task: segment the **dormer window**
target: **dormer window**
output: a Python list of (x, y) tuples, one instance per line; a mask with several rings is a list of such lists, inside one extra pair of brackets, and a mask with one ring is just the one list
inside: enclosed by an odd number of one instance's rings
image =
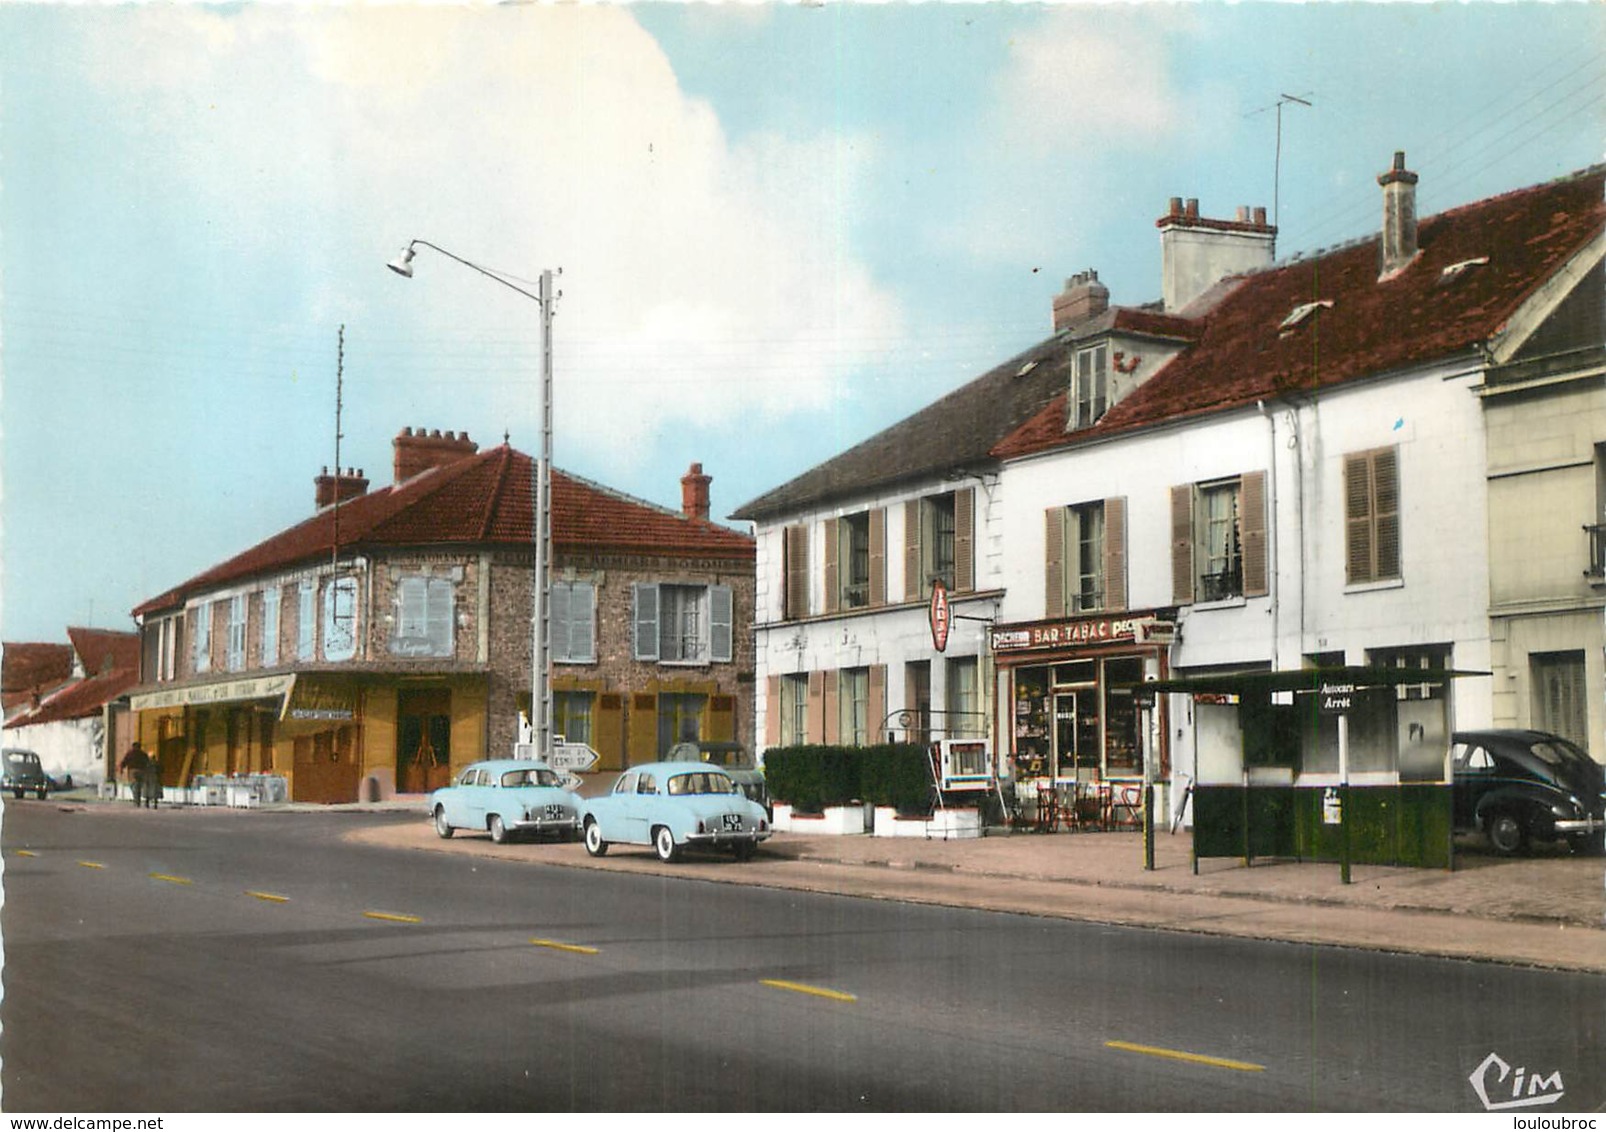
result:
[(1474, 267), (1487, 265), (1490, 261), (1488, 256), (1479, 256), (1450, 264), (1442, 269), (1439, 281), (1441, 285), (1446, 285), (1454, 282)]
[(1078, 351), (1075, 358), (1072, 394), (1073, 408), (1070, 424), (1073, 429), (1089, 427), (1104, 415), (1107, 407), (1107, 376), (1108, 346), (1102, 344)]
[(1303, 323), (1319, 309), (1326, 308), (1332, 308), (1334, 304), (1332, 300), (1320, 300), (1296, 305), (1279, 325), (1280, 334), (1287, 335)]

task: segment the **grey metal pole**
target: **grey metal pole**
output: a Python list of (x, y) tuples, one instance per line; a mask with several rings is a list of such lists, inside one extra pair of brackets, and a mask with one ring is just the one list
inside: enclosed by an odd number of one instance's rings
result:
[(552, 364), (553, 272), (545, 269), (540, 276), (538, 293), (542, 316), (542, 368), (540, 382), (540, 449), (534, 472), (533, 499), (534, 515), (534, 568), (532, 580), (532, 730), (536, 757), (544, 762), (552, 756), (552, 705), (549, 675), (550, 607), (552, 417)]

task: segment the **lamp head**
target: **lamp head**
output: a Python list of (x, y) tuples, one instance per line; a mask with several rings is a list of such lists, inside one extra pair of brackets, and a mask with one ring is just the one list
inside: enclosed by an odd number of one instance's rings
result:
[(416, 252), (411, 244), (398, 257), (388, 262), (387, 266), (393, 271), (402, 276), (409, 278), (413, 277), (412, 261)]

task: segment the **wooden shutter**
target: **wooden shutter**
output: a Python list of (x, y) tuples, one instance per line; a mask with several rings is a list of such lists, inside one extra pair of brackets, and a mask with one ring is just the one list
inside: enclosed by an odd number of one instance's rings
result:
[(829, 746), (841, 742), (840, 713), (840, 670), (823, 673), (823, 742)]
[(782, 681), (779, 675), (771, 675), (766, 678), (764, 707), (765, 717), (765, 748), (778, 746), (781, 741), (782, 716), (783, 712), (782, 699)]
[(955, 591), (967, 592), (975, 589), (974, 489), (967, 488), (954, 492), (954, 517)]
[(723, 694), (709, 696), (704, 738), (716, 741), (732, 741), (735, 737), (735, 697)]
[(1400, 554), (1399, 492), (1397, 449), (1388, 448), (1376, 451), (1372, 457), (1375, 564), (1374, 578), (1379, 579), (1399, 578), (1401, 574)]
[(869, 745), (877, 745), (884, 741), (883, 725), (887, 715), (887, 665), (872, 665), (868, 671), (867, 737)]
[(633, 617), (633, 652), (636, 660), (657, 660), (659, 653), (659, 589), (655, 583), (633, 583), (634, 602)]
[(811, 671), (807, 677), (807, 693), (808, 701), (806, 717), (806, 733), (802, 741), (811, 744), (824, 742), (824, 705), (826, 674), (822, 671)]
[(1104, 553), (1103, 568), (1104, 608), (1112, 612), (1127, 609), (1125, 497), (1112, 497), (1104, 501)]
[(886, 508), (877, 508), (869, 511), (869, 605), (880, 606), (886, 604), (887, 594), (886, 559)]
[(839, 580), (839, 520), (831, 519), (824, 523), (824, 553), (823, 572), (825, 592), (824, 597), (824, 611), (830, 613), (838, 610), (841, 598)]
[(1193, 518), (1193, 485), (1175, 485), (1171, 490), (1171, 519), (1173, 600), (1180, 605), (1194, 601), (1194, 541)]
[(710, 617), (710, 648), (711, 660), (718, 662), (730, 662), (733, 654), (733, 600), (731, 587), (724, 585), (711, 585), (709, 589)]
[(549, 655), (553, 660), (560, 661), (574, 659), (570, 638), (571, 602), (572, 588), (569, 583), (554, 582), (548, 591)]
[(1371, 520), (1371, 464), (1366, 454), (1355, 454), (1344, 457), (1344, 489), (1346, 532), (1346, 581), (1351, 584), (1373, 581), (1373, 532)]
[(631, 705), (627, 728), (628, 738), (627, 760), (630, 766), (657, 760), (657, 710), (656, 695), (652, 693), (637, 693), (631, 696)]
[(783, 619), (792, 620), (806, 617), (809, 611), (808, 542), (808, 526), (796, 525), (783, 529), (784, 588), (783, 593)]
[(1066, 508), (1062, 506), (1046, 508), (1045, 515), (1045, 617), (1050, 618), (1060, 618), (1066, 615), (1065, 556), (1065, 536)]
[(593, 730), (594, 747), (600, 756), (597, 770), (622, 770), (624, 766), (624, 697), (618, 693), (601, 693), (597, 698), (597, 712)]
[(908, 500), (904, 506), (904, 596), (906, 601), (919, 601), (925, 597), (925, 582), (922, 569), (921, 538), (921, 500)]
[(1241, 544), (1243, 587), (1245, 596), (1265, 596), (1269, 591), (1267, 541), (1268, 519), (1267, 515), (1266, 474), (1263, 470), (1244, 474), (1240, 481), (1239, 517)]

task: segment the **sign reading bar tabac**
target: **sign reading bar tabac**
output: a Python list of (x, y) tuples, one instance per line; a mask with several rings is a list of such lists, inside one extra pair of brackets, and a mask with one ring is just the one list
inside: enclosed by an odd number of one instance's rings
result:
[(990, 636), (994, 653), (1016, 652), (1079, 645), (1130, 642), (1138, 641), (1142, 632), (1155, 623), (1150, 617), (1100, 616), (993, 629)]

